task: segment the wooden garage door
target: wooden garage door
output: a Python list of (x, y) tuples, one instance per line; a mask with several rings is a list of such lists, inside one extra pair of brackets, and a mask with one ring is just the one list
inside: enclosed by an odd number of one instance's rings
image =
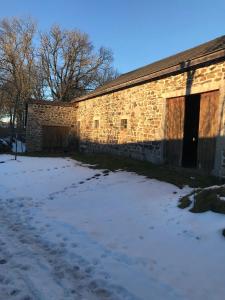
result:
[(43, 126), (42, 129), (42, 146), (43, 150), (50, 151), (55, 151), (65, 149), (68, 145), (69, 127), (63, 126)]
[(171, 98), (167, 99), (166, 106), (165, 130), (165, 143), (164, 154), (165, 162), (170, 164), (179, 166), (181, 165), (182, 155), (183, 140), (184, 124), (184, 115), (185, 101), (185, 97), (177, 97), (175, 98)]
[(216, 142), (216, 138), (218, 134), (219, 122), (219, 113), (218, 109), (219, 105), (218, 106), (219, 100), (219, 91), (214, 91), (201, 94), (200, 103), (199, 129), (198, 144), (198, 167), (210, 171), (213, 169), (214, 165), (215, 156)]

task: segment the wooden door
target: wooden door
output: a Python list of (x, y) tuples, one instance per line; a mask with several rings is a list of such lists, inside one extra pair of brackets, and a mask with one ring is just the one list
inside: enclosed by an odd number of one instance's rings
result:
[(48, 151), (59, 151), (64, 149), (67, 148), (68, 144), (69, 128), (70, 127), (62, 126), (42, 126), (42, 146), (43, 150)]
[(164, 154), (165, 162), (174, 165), (179, 166), (181, 165), (182, 157), (183, 138), (184, 128), (184, 117), (185, 101), (185, 97), (177, 97), (175, 98), (171, 98), (167, 99), (166, 106), (165, 130), (165, 143)]
[(218, 134), (219, 124), (219, 91), (210, 91), (212, 92), (201, 93), (200, 104), (199, 126), (198, 143), (198, 167), (209, 171), (213, 170), (215, 157), (216, 142), (216, 138)]

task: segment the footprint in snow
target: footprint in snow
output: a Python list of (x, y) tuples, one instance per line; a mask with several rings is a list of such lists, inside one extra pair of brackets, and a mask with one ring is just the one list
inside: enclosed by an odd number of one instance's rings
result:
[(28, 240), (27, 242), (26, 238), (22, 238), (21, 240), (20, 238), (20, 242), (23, 244), (28, 244)]
[(91, 267), (87, 267), (85, 270), (86, 273), (89, 274), (93, 272), (95, 270)]
[(108, 255), (105, 253), (104, 252), (101, 256), (101, 258), (106, 258)]
[(17, 296), (20, 292), (21, 291), (17, 289), (13, 289), (10, 293), (10, 296)]
[(26, 265), (20, 265), (19, 268), (20, 269), (24, 271), (26, 271), (30, 270), (30, 266)]
[(7, 260), (5, 259), (0, 259), (0, 264), (2, 265), (7, 263)]
[(103, 298), (109, 298), (112, 294), (110, 291), (103, 288), (99, 288), (94, 291), (97, 296)]
[(93, 265), (98, 265), (100, 262), (98, 259), (93, 259)]
[(100, 272), (100, 275), (104, 276), (105, 279), (107, 279), (111, 278), (110, 274), (106, 272)]

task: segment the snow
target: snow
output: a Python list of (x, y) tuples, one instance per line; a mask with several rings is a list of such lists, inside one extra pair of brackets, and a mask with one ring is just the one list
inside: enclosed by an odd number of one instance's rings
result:
[(225, 269), (225, 240), (220, 231), (225, 227), (225, 216), (209, 212), (202, 214), (193, 214), (188, 211), (177, 208), (178, 199), (192, 190), (187, 187), (180, 189), (170, 184), (123, 171), (105, 173), (104, 170), (95, 170), (68, 158), (45, 158), (19, 157), (16, 162), (11, 155), (0, 155), (0, 189), (0, 299), (24, 299), (53, 300), (74, 299), (85, 300), (104, 299), (147, 300), (176, 299), (209, 300), (224, 299), (225, 289), (224, 281)]
[[(26, 152), (26, 144), (19, 140), (14, 139), (13, 144), (12, 142), (11, 150), (14, 154), (16, 152), (18, 153), (22, 153)], [(10, 146), (10, 137), (6, 137), (4, 138), (0, 138), (0, 144), (2, 143), (3, 145), (11, 147)]]
[(11, 148), (12, 152), (16, 153), (14, 152), (21, 153), (26, 152), (26, 147), (25, 143), (21, 142), (23, 141), (18, 140), (17, 141), (12, 143), (12, 150)]
[(8, 144), (4, 139), (0, 138), (0, 143), (1, 143), (6, 146), (8, 146)]

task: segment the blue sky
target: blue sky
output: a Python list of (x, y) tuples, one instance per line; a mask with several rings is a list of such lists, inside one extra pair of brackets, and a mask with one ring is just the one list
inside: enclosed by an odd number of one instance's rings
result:
[(99, 47), (102, 45), (112, 49), (115, 59), (114, 64), (120, 73), (126, 72), (186, 49), (207, 41), (221, 35), (225, 34), (225, 0), (127, 0), (26, 0), (1, 0), (0, 18), (14, 16), (31, 16), (38, 22), (39, 26), (42, 30), (46, 29), (53, 24), (57, 23), (68, 29), (73, 28), (77, 28), (88, 33), (95, 46)]

